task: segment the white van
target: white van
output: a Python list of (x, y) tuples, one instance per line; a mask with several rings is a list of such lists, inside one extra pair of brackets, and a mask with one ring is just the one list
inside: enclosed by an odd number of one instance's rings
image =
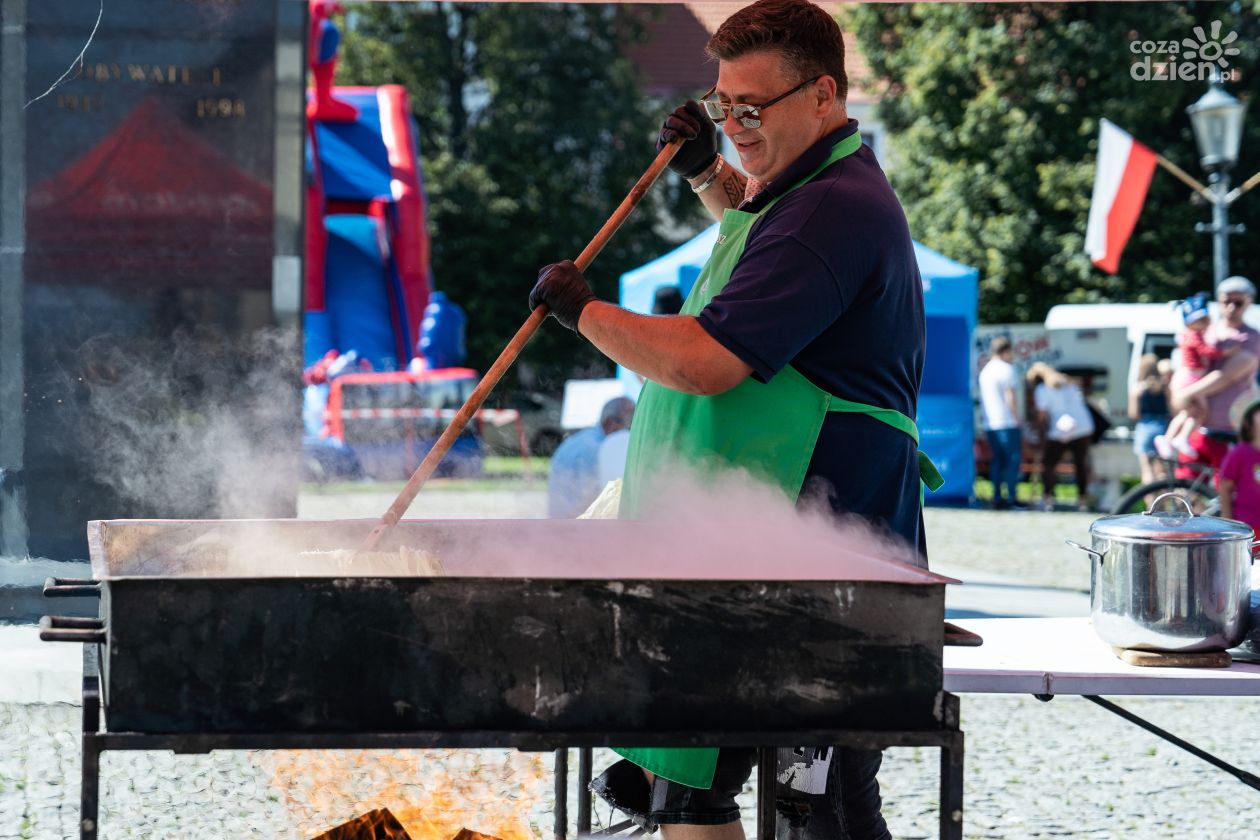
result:
[(1125, 326), (1098, 326), (1082, 323), (1078, 326), (1052, 328), (1048, 318), (1046, 324), (1000, 324), (979, 326), (975, 333), (974, 370), (979, 371), (988, 360), (989, 341), (1000, 335), (1011, 339), (1014, 351), (1013, 362), (1022, 381), (1033, 362), (1044, 362), (1066, 373), (1078, 376), (1088, 385), (1089, 395), (1107, 410), (1114, 424), (1127, 425), (1128, 368), (1131, 351), (1129, 334)]
[[(1059, 347), (1073, 347), (1074, 359), (1060, 359), (1060, 366), (1093, 363), (1108, 369), (1111, 382), (1106, 389), (1107, 402), (1114, 416), (1122, 414), (1127, 404), (1127, 392), (1136, 382), (1139, 361), (1144, 354), (1152, 353), (1161, 358), (1175, 357), (1176, 335), (1183, 327), (1180, 315), (1171, 304), (1118, 304), (1065, 304), (1052, 307), (1046, 316), (1045, 326), (1056, 338)], [(1126, 347), (1122, 348), (1114, 341), (1099, 342), (1094, 340), (1109, 331), (1124, 331)], [(1260, 307), (1253, 304), (1244, 315), (1245, 323), (1260, 330)], [(1213, 319), (1220, 317), (1219, 306), (1213, 301), (1211, 309)]]

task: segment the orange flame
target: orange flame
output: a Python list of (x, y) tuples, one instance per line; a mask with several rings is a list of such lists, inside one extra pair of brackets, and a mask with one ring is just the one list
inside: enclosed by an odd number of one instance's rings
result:
[(371, 811), (318, 836), (313, 840), (412, 840), (391, 812), (386, 808)]
[(252, 759), (271, 776), (271, 786), (282, 799), (296, 828), (310, 838), (369, 810), (388, 808), (414, 840), (451, 840), (465, 827), (504, 840), (536, 840), (550, 834), (550, 818), (544, 811), (550, 804), (550, 767), (543, 754), (496, 750), (402, 750), (308, 751), (255, 752)]

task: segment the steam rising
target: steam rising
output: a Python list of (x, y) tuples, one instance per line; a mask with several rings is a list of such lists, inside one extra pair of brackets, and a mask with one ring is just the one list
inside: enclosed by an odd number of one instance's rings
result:
[(772, 565), (775, 558), (808, 555), (815, 552), (825, 555), (851, 554), (893, 560), (925, 569), (926, 560), (894, 533), (879, 530), (867, 520), (854, 514), (837, 518), (826, 500), (822, 487), (809, 488), (797, 505), (776, 488), (755, 479), (745, 470), (727, 470), (702, 474), (678, 468), (655, 477), (645, 493), (645, 523), (661, 533), (699, 545), (713, 558), (756, 554)]
[[(638, 522), (529, 522), (401, 523), (381, 546), (383, 554), (356, 556), (374, 521), (239, 523), (158, 526), (131, 552), (123, 535), (113, 542), (107, 574), (409, 576), (426, 571), (408, 551), (430, 552), (450, 576), (533, 577), (872, 580), (926, 581), (907, 566), (925, 567), (924, 559), (893, 535), (880, 532), (858, 517), (838, 521), (820, 493), (800, 505), (741, 471), (693, 473), (679, 470), (658, 474), (645, 494), (645, 515)], [(93, 339), (79, 349), (92, 422), (89, 433), (99, 455), (91, 462), (96, 479), (113, 487), (129, 507), (114, 516), (204, 520), (290, 517), (296, 493), (300, 433), (295, 336), (276, 330), (256, 332), (247, 340), (226, 337), (208, 328), (181, 330), (164, 341)]]
[(923, 559), (899, 539), (879, 532), (860, 519), (840, 522), (817, 506), (798, 509), (782, 494), (739, 473), (706, 478), (677, 474), (661, 479), (651, 496), (654, 503), (646, 518), (638, 521), (558, 520), (402, 520), (373, 552), (358, 551), (377, 520), (223, 521), (188, 523), (122, 523), (107, 525), (103, 541), (109, 553), (107, 574), (272, 577), (431, 577), (439, 567), (451, 578), (572, 578), (602, 580), (748, 580), (881, 581), (936, 584), (944, 581), (921, 570)]
[(125, 344), (110, 336), (97, 336), (79, 348), (92, 421), (88, 430), (94, 478), (111, 487), (136, 508), (124, 515), (178, 518), (290, 516), (295, 496), (300, 439), (296, 337), (292, 332), (274, 330), (256, 331), (247, 338), (229, 338), (206, 327), (180, 330), (165, 341), (128, 338)]

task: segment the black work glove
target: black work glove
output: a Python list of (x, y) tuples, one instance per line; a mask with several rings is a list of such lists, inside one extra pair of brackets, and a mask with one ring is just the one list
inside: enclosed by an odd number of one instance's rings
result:
[(539, 278), (529, 296), (529, 306), (532, 311), (540, 305), (547, 305), (550, 315), (555, 316), (562, 325), (576, 332), (579, 318), (586, 305), (597, 299), (583, 275), (572, 261), (566, 260), (545, 266), (539, 271)]
[(668, 166), (671, 171), (687, 179), (696, 177), (712, 164), (717, 155), (718, 141), (715, 123), (709, 118), (700, 104), (694, 100), (688, 100), (685, 104), (674, 110), (666, 119), (659, 134), (656, 146), (658, 153), (667, 144), (677, 138), (683, 143)]

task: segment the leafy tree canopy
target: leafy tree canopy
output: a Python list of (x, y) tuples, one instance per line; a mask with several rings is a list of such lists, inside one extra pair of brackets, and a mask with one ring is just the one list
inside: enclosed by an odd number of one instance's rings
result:
[[(1083, 249), (1100, 122), (1105, 117), (1204, 182), (1186, 107), (1207, 91), (1205, 82), (1135, 81), (1130, 68), (1144, 57), (1130, 50), (1132, 41), (1181, 41), (1217, 19), (1223, 22), (1222, 36), (1236, 29), (1241, 54), (1228, 60), (1237, 77), (1226, 88), (1245, 102), (1257, 91), (1258, 2), (1137, 4), (1119, 3), (866, 5), (846, 11), (840, 21), (853, 32), (870, 66), (874, 89), (882, 93), (879, 115), (890, 132), (894, 158), (892, 181), (905, 205), (913, 234), (927, 245), (981, 270), (981, 320), (990, 323), (1040, 321), (1052, 305), (1065, 302), (1164, 301), (1211, 287), (1211, 236), (1195, 234), (1195, 223), (1210, 221), (1211, 211), (1178, 180), (1158, 169), (1139, 221), (1114, 277), (1092, 266)], [(1260, 279), (1260, 242), (1251, 234), (1231, 237), (1231, 271)], [(1247, 121), (1235, 184), (1260, 169), (1260, 113)], [(1260, 231), (1260, 189), (1233, 204), (1229, 219)]]
[[(357, 6), (349, 17), (337, 84), (404, 84), (420, 129), (420, 149), (427, 195), (434, 282), (468, 311), (470, 364), (484, 371), (528, 316), (527, 295), (542, 264), (577, 257), (654, 158), (655, 132), (666, 109), (643, 95), (634, 67), (621, 52), (641, 37), (640, 16), (616, 5), (484, 4), (424, 3)], [(658, 230), (696, 230), (701, 220), (695, 201), (685, 203), (677, 180), (666, 174), (586, 272), (598, 295), (616, 301), (619, 274), (660, 255), (672, 245)], [(524, 385), (553, 388), (570, 375), (609, 375), (612, 366), (587, 343), (549, 319), (516, 364)]]

